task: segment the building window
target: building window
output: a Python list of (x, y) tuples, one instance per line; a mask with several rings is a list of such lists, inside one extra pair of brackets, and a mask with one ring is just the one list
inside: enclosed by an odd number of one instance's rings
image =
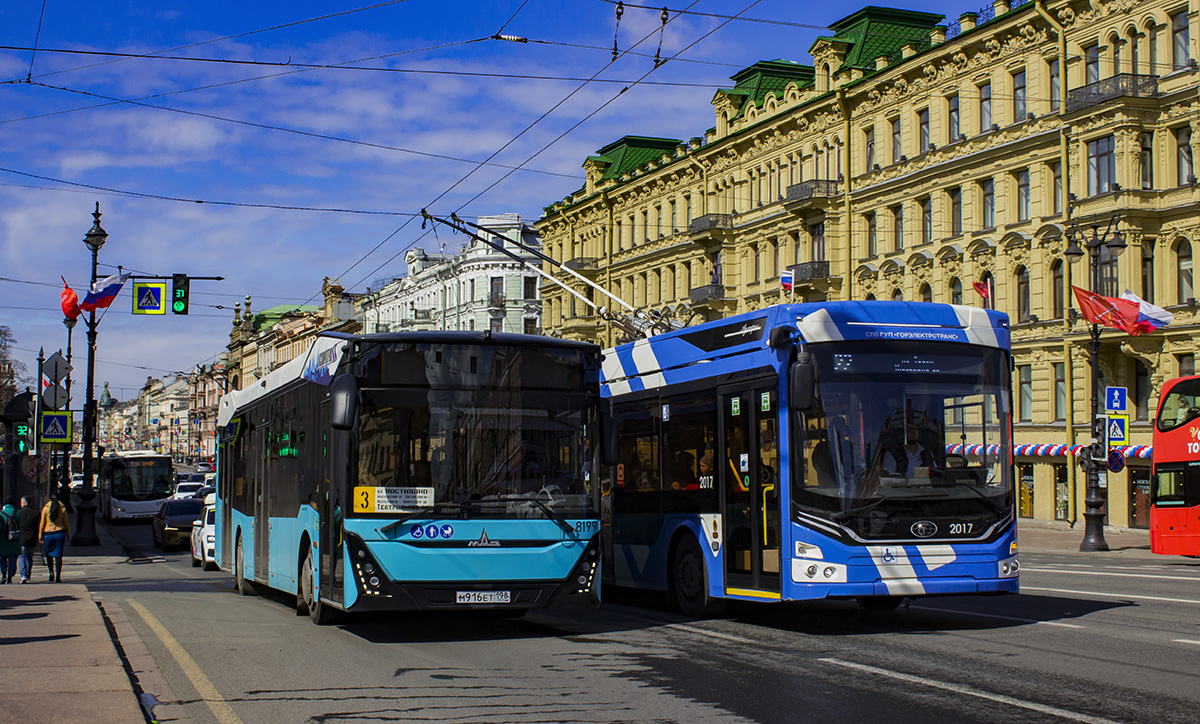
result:
[(1149, 404), (1151, 393), (1151, 381), (1148, 367), (1141, 360), (1133, 360), (1133, 385), (1130, 391), (1136, 420), (1144, 421), (1149, 419)]
[(921, 234), (922, 244), (932, 243), (933, 239), (933, 212), (932, 201), (930, 197), (924, 197), (918, 200), (921, 214)]
[(948, 97), (948, 142), (952, 143), (958, 140), (961, 134), (960, 119), (959, 98), (958, 94)]
[(1115, 181), (1114, 137), (1110, 135), (1088, 142), (1088, 195), (1093, 196), (1111, 191), (1112, 185)]
[(979, 113), (980, 123), (979, 134), (988, 133), (993, 125), (991, 107), (991, 83), (986, 83), (978, 86), (979, 98)]
[(995, 227), (995, 206), (994, 183), (992, 179), (987, 179), (980, 182), (981, 204), (981, 228), (988, 229)]
[(949, 289), (949, 298), (951, 304), (961, 305), (963, 302), (963, 293), (961, 281), (956, 276), (950, 280)]
[(693, 218), (692, 199), (690, 195), (684, 195), (685, 217), (685, 226), (689, 226)]
[(893, 223), (894, 250), (898, 251), (904, 249), (904, 228), (903, 205), (896, 205), (891, 208)]
[(523, 321), (523, 332), (527, 335), (535, 335), (539, 334), (536, 318), (525, 318)]
[(1032, 376), (1032, 365), (1017, 365), (1018, 377), (1018, 421), (1023, 422), (1032, 422), (1033, 393)]
[(920, 153), (927, 153), (930, 149), (930, 126), (929, 111), (927, 108), (919, 111), (917, 115), (919, 136), (919, 143)]
[(1143, 133), (1139, 135), (1140, 147), (1139, 159), (1141, 188), (1144, 189), (1153, 189), (1153, 133)]
[(648, 242), (651, 238), (650, 234), (649, 217), (649, 211), (644, 209), (641, 213), (642, 230), (641, 239), (643, 244)]
[(901, 133), (901, 122), (899, 118), (895, 118), (890, 121), (892, 144), (892, 162), (895, 163), (899, 162), (902, 154)]
[(622, 250), (623, 232), (622, 220), (616, 220), (614, 224), (613, 240), (616, 252)]
[(872, 171), (876, 163), (875, 148), (875, 136), (873, 127), (867, 128), (864, 132), (865, 166), (864, 172), (868, 173)]
[(1194, 181), (1193, 158), (1191, 143), (1191, 133), (1190, 126), (1185, 126), (1174, 130), (1174, 134), (1176, 145), (1177, 175), (1177, 186), (1189, 185)]
[(1085, 86), (1099, 82), (1100, 78), (1099, 73), (1099, 64), (1100, 50), (1098, 45), (1094, 45), (1085, 49)]
[(1122, 42), (1115, 34), (1109, 38), (1108, 44), (1112, 49), (1112, 71), (1111, 75), (1115, 76), (1121, 72), (1121, 58)]
[(1175, 254), (1178, 267), (1177, 278), (1177, 304), (1189, 304), (1193, 296), (1193, 264), (1191, 244), (1187, 239), (1181, 239), (1176, 243)]
[(1195, 362), (1194, 354), (1190, 353), (1176, 355), (1176, 359), (1178, 364), (1178, 376), (1191, 376), (1195, 375)]
[(824, 221), (810, 226), (810, 235), (812, 242), (813, 261), (826, 261), (825, 226)]
[(950, 226), (951, 235), (956, 236), (962, 234), (962, 192), (960, 187), (955, 187), (948, 190)]
[(1155, 299), (1154, 286), (1155, 273), (1154, 256), (1154, 244), (1151, 242), (1142, 245), (1141, 271), (1142, 281), (1142, 298), (1153, 305)]
[(1059, 362), (1053, 363), (1054, 407), (1053, 413), (1055, 421), (1061, 421), (1066, 419), (1067, 401), (1067, 388), (1065, 374), (1065, 363)]
[(1189, 29), (1187, 11), (1183, 10), (1172, 16), (1172, 66), (1176, 69), (1186, 67), (1189, 57)]
[(673, 234), (678, 231), (677, 220), (677, 207), (675, 199), (673, 198), (669, 200), (669, 217), (670, 229), (669, 233)]
[(877, 239), (877, 220), (876, 215), (874, 212), (866, 214), (867, 242), (866, 256), (871, 257), (876, 256), (878, 252)]
[(1130, 50), (1130, 72), (1134, 74), (1138, 74), (1140, 70), (1138, 39), (1138, 34), (1135, 28), (1128, 28), (1127, 42)]
[(524, 299), (529, 300), (533, 300), (537, 298), (538, 277), (524, 277)]
[(931, 303), (933, 300), (931, 287), (927, 284), (921, 284), (919, 291), (919, 298), (921, 302)]
[(1016, 314), (1018, 322), (1026, 322), (1030, 321), (1031, 310), (1030, 309), (1030, 276), (1027, 267), (1022, 266), (1017, 271), (1015, 276), (1016, 294)]
[(1064, 265), (1062, 260), (1055, 260), (1051, 265), (1051, 277), (1052, 281), (1051, 290), (1052, 318), (1059, 319), (1063, 318), (1065, 311), (1065, 288)]
[(489, 328), (492, 333), (503, 333), (503, 317), (494, 317), (490, 319)]
[(1115, 297), (1119, 294), (1118, 287), (1118, 269), (1117, 258), (1111, 254), (1106, 246), (1101, 245), (1099, 256), (1099, 264), (1100, 288), (1097, 292), (1102, 295)]
[(475, 279), (470, 279), (468, 283), (468, 301), (475, 301), (476, 298), (475, 293), (476, 295)]
[(903, 301), (903, 291), (898, 288), (893, 293), (891, 299), (894, 301)]
[(1061, 89), (1061, 80), (1059, 66), (1059, 62), (1056, 57), (1048, 62), (1048, 67), (1050, 98), (1050, 112), (1057, 112), (1059, 109), (1059, 104)]
[(1050, 167), (1053, 184), (1053, 208), (1054, 214), (1061, 214), (1063, 210), (1063, 183), (1062, 164), (1058, 161), (1050, 163)]
[(751, 283), (760, 281), (761, 277), (760, 250), (758, 244), (753, 244), (749, 246), (749, 253), (751, 260), (751, 266), (752, 272)]
[(1028, 169), (1022, 169), (1016, 173), (1017, 191), (1017, 213), (1018, 221), (1027, 221), (1030, 217), (1030, 177)]
[(1026, 80), (1026, 73), (1023, 69), (1012, 74), (1013, 92), (1013, 122), (1020, 122), (1026, 119), (1027, 113)]

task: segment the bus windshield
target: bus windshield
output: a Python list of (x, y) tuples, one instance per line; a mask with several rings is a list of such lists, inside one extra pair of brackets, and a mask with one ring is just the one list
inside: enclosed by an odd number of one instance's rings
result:
[(118, 500), (145, 501), (166, 498), (172, 494), (173, 486), (172, 465), (169, 456), (139, 458), (113, 458), (108, 461), (109, 491), (111, 497)]
[(903, 538), (956, 535), (975, 537), (1012, 512), (1012, 482), (1009, 432), (1010, 414), (1006, 357), (1000, 350), (955, 344), (926, 344), (916, 353), (911, 343), (876, 341), (809, 345), (817, 371), (818, 403), (812, 411), (797, 414), (797, 433), (805, 455), (792, 490), (797, 512), (834, 520), (860, 539)]
[(515, 346), (416, 344), (382, 344), (366, 368), (384, 386), (363, 388), (358, 431), (358, 485), (386, 489), (396, 514), (434, 507), (442, 516), (444, 504), (458, 504), (458, 513), (472, 517), (547, 517), (548, 509), (561, 518), (596, 515), (589, 493), (588, 478), (595, 390), (588, 394), (585, 370), (592, 363), (583, 352)]

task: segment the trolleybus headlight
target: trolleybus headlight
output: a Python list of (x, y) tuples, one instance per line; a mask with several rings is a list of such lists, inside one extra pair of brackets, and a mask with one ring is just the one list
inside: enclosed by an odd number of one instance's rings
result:
[(368, 581), (371, 586), (375, 587), (379, 586), (380, 582), (379, 578), (375, 576), (371, 576)]
[(823, 569), (823, 574), (825, 578), (831, 578), (835, 573), (835, 569), (832, 567), (827, 567)]
[(374, 566), (370, 563), (366, 563), (363, 565), (363, 569), (366, 574), (370, 574), (374, 572)]
[(806, 575), (811, 578), (817, 574), (818, 570), (818, 566), (814, 564), (809, 566), (806, 570)]
[(365, 557), (365, 551), (361, 549), (360, 549), (356, 552), (357, 557), (361, 559)]
[(587, 584), (588, 580), (587, 576), (583, 575), (579, 575), (576, 580), (581, 586)]

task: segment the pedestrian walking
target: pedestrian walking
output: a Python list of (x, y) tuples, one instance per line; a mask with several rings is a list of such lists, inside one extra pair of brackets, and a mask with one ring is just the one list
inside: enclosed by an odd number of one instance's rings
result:
[(39, 538), (43, 545), (48, 561), (51, 582), (60, 582), (62, 565), (63, 550), (70, 535), (69, 521), (66, 509), (57, 497), (52, 497), (43, 509), (39, 529)]
[(13, 499), (8, 499), (0, 510), (0, 584), (10, 584), (16, 572), (21, 545), (21, 538), (19, 518)]
[(36, 547), (38, 542), (40, 516), (29, 496), (23, 496), (20, 501), (19, 517), (21, 538), (20, 537), (21, 550), (18, 563), (21, 577), (21, 583), (28, 583), (32, 574), (32, 565)]

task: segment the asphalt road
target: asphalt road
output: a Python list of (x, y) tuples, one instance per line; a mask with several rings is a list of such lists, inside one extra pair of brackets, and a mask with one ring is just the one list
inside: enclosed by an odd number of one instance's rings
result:
[(734, 606), (723, 619), (691, 622), (660, 599), (610, 589), (600, 611), (548, 611), (513, 620), (490, 615), (398, 614), (364, 616), (327, 628), (296, 616), (288, 596), (241, 597), (233, 592), (230, 575), (191, 567), (188, 551), (162, 554), (151, 547), (148, 525), (109, 528), (135, 558), (129, 563), (89, 566), (86, 583), (106, 607), (119, 606), (158, 663), (171, 691), (153, 693), (165, 700), (177, 697), (191, 722), (247, 723), (438, 722), (798, 722), (863, 721), (932, 724), (955, 722), (1196, 722), (1200, 714), (1200, 561), (1148, 556), (1114, 562), (1065, 553), (1024, 553), (1021, 596), (923, 599), (891, 613), (869, 613), (845, 602)]

